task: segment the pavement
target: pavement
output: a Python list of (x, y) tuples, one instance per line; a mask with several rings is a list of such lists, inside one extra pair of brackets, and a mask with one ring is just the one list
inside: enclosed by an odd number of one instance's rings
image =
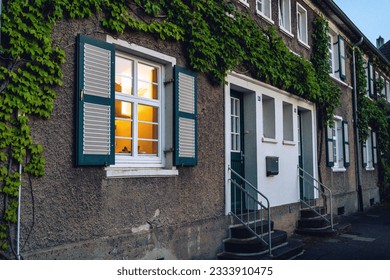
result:
[(304, 253), (296, 258), (296, 260), (390, 260), (390, 203), (375, 206), (365, 211), (342, 217), (340, 222), (351, 223), (351, 230), (336, 236), (326, 237), (318, 237), (298, 236), (304, 243)]

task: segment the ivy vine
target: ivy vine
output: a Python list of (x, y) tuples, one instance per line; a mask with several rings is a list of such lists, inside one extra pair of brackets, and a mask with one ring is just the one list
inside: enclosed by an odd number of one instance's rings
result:
[(369, 126), (377, 135), (377, 142), (379, 153), (378, 152), (379, 182), (381, 193), (381, 197), (385, 197), (388, 195), (390, 184), (390, 156), (383, 152), (388, 151), (390, 143), (389, 136), (389, 126), (387, 118), (390, 113), (389, 108), (383, 96), (380, 94), (385, 86), (383, 80), (379, 79), (374, 81), (374, 90), (377, 94), (377, 96), (373, 98), (367, 97), (367, 79), (362, 52), (358, 49), (356, 51), (356, 65), (357, 87), (357, 101), (358, 129), (360, 142), (362, 143), (367, 140), (369, 132)]
[(1, 21), (2, 40), (0, 62), (0, 195), (4, 201), (0, 219), (0, 249), (7, 250), (10, 244), (9, 231), (10, 224), (16, 222), (18, 189), (21, 183), (19, 171), (19, 165), (23, 167), (23, 174), (43, 177), (45, 160), (42, 156), (43, 148), (32, 140), (29, 121), (32, 116), (45, 119), (50, 117), (56, 95), (54, 88), (62, 85), (63, 74), (61, 66), (65, 61), (65, 53), (52, 38), (52, 30), (59, 20), (67, 20), (89, 18), (96, 15), (101, 21), (101, 26), (111, 33), (118, 34), (126, 32), (144, 32), (156, 37), (156, 39), (182, 43), (188, 66), (199, 72), (206, 73), (215, 84), (222, 84), (229, 70), (245, 69), (252, 77), (312, 101), (318, 104), (322, 119), (329, 120), (339, 103), (339, 91), (329, 77), (329, 67), (327, 60), (327, 22), (323, 19), (318, 19), (314, 22), (313, 51), (311, 63), (291, 52), (273, 27), (262, 28), (252, 19), (250, 15), (235, 8), (230, 1), (204, 0), (73, 0), (4, 0)]

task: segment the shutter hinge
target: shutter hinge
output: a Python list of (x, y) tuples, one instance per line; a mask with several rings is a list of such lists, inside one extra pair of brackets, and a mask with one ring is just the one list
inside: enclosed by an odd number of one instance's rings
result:
[(176, 79), (173, 78), (169, 79), (165, 81), (164, 82), (164, 86), (168, 85), (169, 84), (174, 82), (175, 80)]
[(166, 150), (164, 150), (164, 154), (171, 153), (172, 153), (176, 150), (172, 147)]

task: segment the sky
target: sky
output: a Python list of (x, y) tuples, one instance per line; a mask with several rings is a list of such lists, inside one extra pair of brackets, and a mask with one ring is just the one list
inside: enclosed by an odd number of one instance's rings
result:
[(369, 40), (376, 46), (376, 40), (380, 35), (384, 38), (386, 43), (390, 38), (390, 0), (334, 0), (334, 1), (348, 17)]

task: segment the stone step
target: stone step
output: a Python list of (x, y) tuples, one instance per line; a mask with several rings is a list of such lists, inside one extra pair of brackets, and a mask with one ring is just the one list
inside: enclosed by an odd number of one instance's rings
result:
[(241, 253), (223, 252), (217, 255), (217, 258), (221, 260), (273, 260), (271, 259), (285, 260), (292, 259), (299, 255), (303, 254), (303, 242), (300, 240), (292, 239), (288, 241), (272, 248), (272, 256), (270, 256), (268, 250), (262, 252), (249, 254)]
[(330, 215), (321, 215), (323, 216), (318, 216), (307, 218), (302, 218), (299, 220), (298, 221), (297, 227), (298, 229), (305, 228), (322, 228), (326, 227), (330, 225)]
[(296, 234), (314, 236), (323, 237), (327, 237), (339, 235), (343, 233), (347, 232), (351, 230), (351, 224), (349, 223), (340, 223), (338, 224), (334, 224), (333, 230), (332, 231), (331, 226), (329, 226), (322, 228), (297, 228), (295, 231)]
[[(239, 238), (241, 239), (233, 238), (229, 238), (223, 241), (224, 247), (225, 252), (250, 254), (262, 252), (268, 250), (268, 244), (262, 240), (256, 237), (246, 238), (248, 239)], [(271, 241), (272, 247), (277, 246), (286, 242), (287, 238), (287, 233), (284, 231), (276, 230), (271, 233)], [(268, 234), (263, 238), (268, 242)]]
[[(229, 229), (231, 238), (238, 238), (236, 239), (243, 238), (249, 238), (254, 236), (254, 234), (245, 226), (241, 224), (237, 224), (235, 225), (231, 225)], [(251, 223), (248, 224), (249, 227), (257, 233), (260, 234), (269, 232), (268, 221), (258, 221)], [(274, 225), (273, 221), (271, 221), (271, 232), (273, 229), (273, 225)]]
[[(319, 215), (310, 208), (305, 208), (300, 210), (300, 217), (303, 218), (310, 218), (318, 216)], [(324, 207), (320, 207), (316, 206), (318, 207), (313, 207), (314, 209), (315, 210), (322, 215), (326, 214), (325, 211)]]

